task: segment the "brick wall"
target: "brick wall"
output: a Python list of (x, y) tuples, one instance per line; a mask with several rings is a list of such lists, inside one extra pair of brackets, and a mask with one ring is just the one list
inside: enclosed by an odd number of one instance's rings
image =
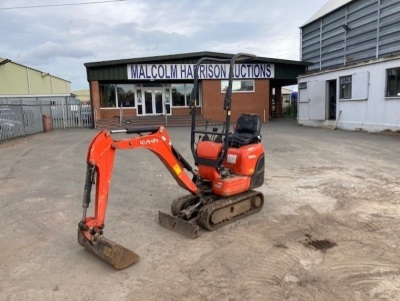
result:
[[(118, 108), (103, 108), (99, 110), (100, 114), (100, 118), (103, 119), (115, 118), (119, 118), (120, 114), (120, 109)], [(126, 108), (123, 108), (122, 111), (122, 117), (136, 117), (136, 109), (134, 108), (130, 109)]]
[[(255, 92), (251, 93), (232, 93), (232, 108), (231, 121), (235, 122), (242, 113), (253, 113), (259, 115), (262, 121), (268, 121), (270, 113), (270, 96), (271, 94), (270, 83), (268, 79), (261, 80), (255, 80)], [(202, 102), (203, 115), (205, 118), (217, 121), (225, 121), (225, 112), (223, 109), (223, 101), (226, 93), (221, 93), (220, 80), (202, 80)], [(112, 118), (120, 114), (118, 108), (112, 109), (113, 108), (100, 109), (100, 100), (99, 83), (95, 81), (90, 82), (92, 102), (96, 120)], [(173, 115), (189, 115), (189, 108), (172, 108)], [(136, 109), (123, 109), (123, 117), (132, 117), (136, 116)], [(198, 111), (202, 110), (198, 107)]]
[(173, 106), (172, 110), (172, 114), (175, 115), (185, 115), (185, 116), (190, 114), (190, 109), (188, 108), (180, 108), (178, 107), (174, 108)]
[[(264, 123), (264, 115), (266, 123), (269, 119), (270, 88), (269, 80), (265, 80), (255, 80), (255, 92), (251, 93), (233, 93), (232, 98), (231, 111), (232, 109), (231, 120), (234, 123), (242, 113), (253, 113), (259, 115)], [(225, 112), (223, 109), (223, 104), (225, 93), (221, 93), (221, 85), (219, 80), (202, 80), (202, 88), (203, 114), (205, 118), (217, 121), (225, 121)]]
[(101, 119), (100, 112), (100, 96), (99, 85), (98, 81), (91, 81), (90, 84), (90, 92), (92, 105), (94, 113), (94, 118), (96, 121), (100, 119)]

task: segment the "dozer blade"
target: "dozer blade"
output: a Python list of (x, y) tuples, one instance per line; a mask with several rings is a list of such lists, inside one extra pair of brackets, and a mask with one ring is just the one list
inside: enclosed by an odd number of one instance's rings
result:
[(78, 231), (78, 240), (79, 244), (106, 262), (112, 265), (116, 269), (121, 270), (126, 268), (134, 264), (139, 260), (140, 256), (130, 250), (125, 248), (121, 245), (117, 244), (102, 236), (97, 239), (95, 243), (92, 242), (86, 239), (79, 228)]
[(171, 216), (162, 212), (159, 211), (159, 224), (165, 228), (166, 228), (180, 234), (192, 239), (193, 239), (199, 236), (199, 227), (196, 223), (195, 225), (195, 221), (196, 220), (186, 221), (177, 217)]

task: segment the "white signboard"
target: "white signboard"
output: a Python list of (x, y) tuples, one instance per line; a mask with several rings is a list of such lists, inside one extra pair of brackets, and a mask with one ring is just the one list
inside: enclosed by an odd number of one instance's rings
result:
[[(128, 79), (139, 80), (151, 80), (160, 79), (164, 80), (187, 79), (193, 79), (196, 67), (196, 64), (127, 64)], [(239, 79), (274, 78), (274, 64), (235, 64), (233, 72), (234, 78)], [(200, 64), (198, 72), (199, 79), (228, 79), (229, 75), (229, 64)]]

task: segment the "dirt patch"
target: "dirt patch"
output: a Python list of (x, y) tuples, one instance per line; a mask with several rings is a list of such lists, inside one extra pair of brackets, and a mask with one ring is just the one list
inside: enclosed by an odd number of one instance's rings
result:
[(308, 239), (309, 240), (304, 243), (307, 246), (312, 247), (317, 250), (319, 250), (323, 252), (325, 252), (329, 249), (333, 248), (333, 247), (337, 246), (337, 244), (327, 239), (317, 240), (319, 239), (313, 239), (311, 235), (309, 234), (307, 234), (305, 235)]

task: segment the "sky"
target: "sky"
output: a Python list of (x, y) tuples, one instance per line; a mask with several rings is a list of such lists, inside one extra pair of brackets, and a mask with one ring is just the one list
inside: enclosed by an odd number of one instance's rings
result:
[(67, 80), (71, 81), (72, 91), (88, 88), (84, 63), (162, 55), (207, 51), (229, 53), (245, 52), (264, 57), (293, 60), (300, 60), (300, 26), (304, 25), (328, 0), (246, 0), (213, 0), (40, 0), (0, 0), (0, 57), (9, 59), (13, 61)]

